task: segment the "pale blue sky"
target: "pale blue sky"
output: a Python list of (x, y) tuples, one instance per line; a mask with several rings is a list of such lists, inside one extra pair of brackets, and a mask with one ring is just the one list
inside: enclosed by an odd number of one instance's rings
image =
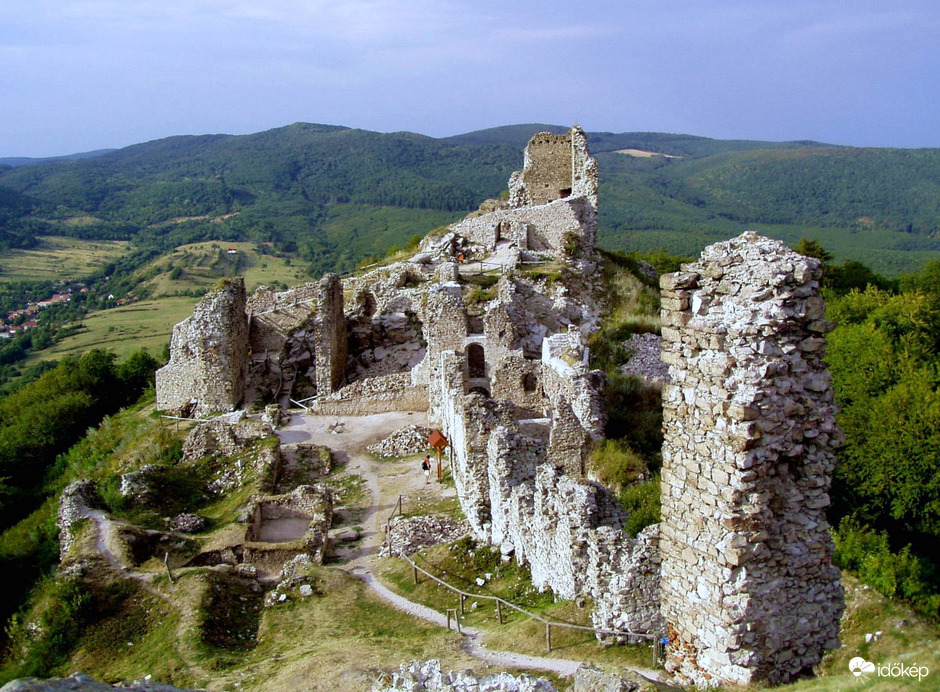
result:
[(940, 147), (940, 0), (598, 0), (525, 2), (476, 0), (12, 0), (0, 4), (0, 156), (44, 156), (126, 145), (177, 134), (248, 133), (302, 121), (344, 125), (387, 132), (407, 129), (437, 137), (520, 122), (579, 123), (587, 130), (676, 132), (714, 137), (779, 140), (808, 139), (858, 146)]

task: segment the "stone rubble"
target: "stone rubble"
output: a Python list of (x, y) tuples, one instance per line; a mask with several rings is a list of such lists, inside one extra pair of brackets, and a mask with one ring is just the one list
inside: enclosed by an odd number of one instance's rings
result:
[(203, 517), (192, 513), (183, 513), (169, 520), (167, 524), (169, 529), (177, 532), (190, 534), (199, 533), (205, 530), (208, 524), (207, 520)]
[(661, 360), (662, 342), (662, 337), (653, 333), (641, 333), (633, 335), (623, 343), (623, 347), (632, 352), (628, 360), (621, 367), (621, 372), (628, 375), (633, 375), (641, 378), (650, 386), (661, 387), (670, 381), (669, 366)]
[(470, 527), (466, 521), (443, 515), (431, 515), (408, 517), (394, 517), (390, 522), (389, 540), (392, 550), (390, 554), (388, 541), (381, 549), (380, 556), (385, 557), (402, 553), (410, 555), (435, 545), (452, 542), (468, 534)]
[(423, 453), (427, 453), (429, 449), (428, 440), (432, 429), (422, 426), (408, 425), (394, 431), (387, 437), (381, 441), (366, 448), (371, 452), (381, 457), (389, 458), (402, 457)]
[(199, 692), (189, 688), (179, 688), (146, 679), (112, 685), (100, 682), (82, 672), (77, 672), (66, 678), (51, 678), (45, 679), (25, 678), (11, 681), (0, 687), (0, 692), (73, 692), (77, 690), (81, 692), (113, 692), (117, 690), (122, 690), (134, 692)]
[(400, 670), (390, 676), (384, 675), (373, 684), (372, 692), (557, 692), (557, 688), (546, 678), (535, 678), (527, 674), (516, 676), (504, 672), (478, 677), (470, 671), (462, 671), (443, 673), (439, 659), (433, 659), (428, 661), (413, 661), (409, 664), (401, 664)]

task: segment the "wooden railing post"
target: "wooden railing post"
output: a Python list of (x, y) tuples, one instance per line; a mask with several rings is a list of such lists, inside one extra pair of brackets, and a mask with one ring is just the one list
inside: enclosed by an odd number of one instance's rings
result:
[(501, 605), (501, 601), (497, 600), (496, 603), (496, 607), (499, 624), (503, 624), (503, 617)]
[(417, 566), (413, 566), (413, 580), (416, 586), (419, 582), (418, 571)]
[(546, 643), (548, 652), (552, 652), (551, 633), (551, 625), (546, 622), (545, 625)]

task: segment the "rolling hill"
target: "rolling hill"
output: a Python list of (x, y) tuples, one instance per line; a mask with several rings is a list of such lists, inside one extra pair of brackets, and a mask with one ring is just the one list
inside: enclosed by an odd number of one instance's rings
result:
[[(352, 268), (359, 261), (462, 216), (488, 197), (499, 196), (529, 137), (538, 130), (565, 131), (563, 127), (539, 124), (506, 126), (440, 139), (405, 132), (384, 134), (335, 126), (300, 123), (245, 136), (214, 135), (172, 137), (80, 159), (44, 161), (0, 170), (0, 245), (29, 248), (37, 235), (63, 235), (89, 239), (131, 240), (134, 247), (150, 249), (149, 258), (183, 244), (210, 240), (272, 242), (277, 251), (303, 259), (312, 274)], [(940, 251), (940, 150), (857, 149), (812, 142), (770, 142), (712, 139), (674, 133), (589, 133), (601, 173), (600, 244), (611, 249), (662, 249), (690, 255), (710, 243), (750, 227), (793, 243), (805, 235), (819, 240), (839, 257), (860, 260), (889, 275), (912, 271)]]

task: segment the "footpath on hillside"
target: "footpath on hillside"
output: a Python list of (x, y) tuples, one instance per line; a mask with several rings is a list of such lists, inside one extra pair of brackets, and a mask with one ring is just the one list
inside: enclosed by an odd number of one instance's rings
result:
[[(362, 477), (368, 503), (358, 521), (362, 528), (359, 545), (347, 550), (337, 550), (338, 566), (360, 579), (377, 594), (396, 608), (412, 616), (447, 628), (446, 616), (424, 605), (411, 601), (389, 589), (377, 578), (379, 553), (385, 540), (385, 522), (394, 511), (401, 495), (414, 501), (428, 501), (457, 494), (454, 489), (434, 483), (427, 485), (416, 459), (377, 461), (365, 448), (382, 440), (394, 431), (407, 425), (427, 426), (427, 415), (422, 412), (394, 412), (361, 416), (294, 415), (277, 432), (282, 444), (312, 443), (329, 447), (337, 461), (345, 465), (345, 472)], [(490, 651), (480, 642), (485, 631), (463, 627), (465, 650), (471, 655), (491, 665), (549, 671), (566, 677), (574, 674), (581, 662), (562, 658), (540, 657), (505, 651)], [(649, 669), (623, 665), (624, 669), (629, 669), (653, 681), (663, 683), (660, 672)]]

